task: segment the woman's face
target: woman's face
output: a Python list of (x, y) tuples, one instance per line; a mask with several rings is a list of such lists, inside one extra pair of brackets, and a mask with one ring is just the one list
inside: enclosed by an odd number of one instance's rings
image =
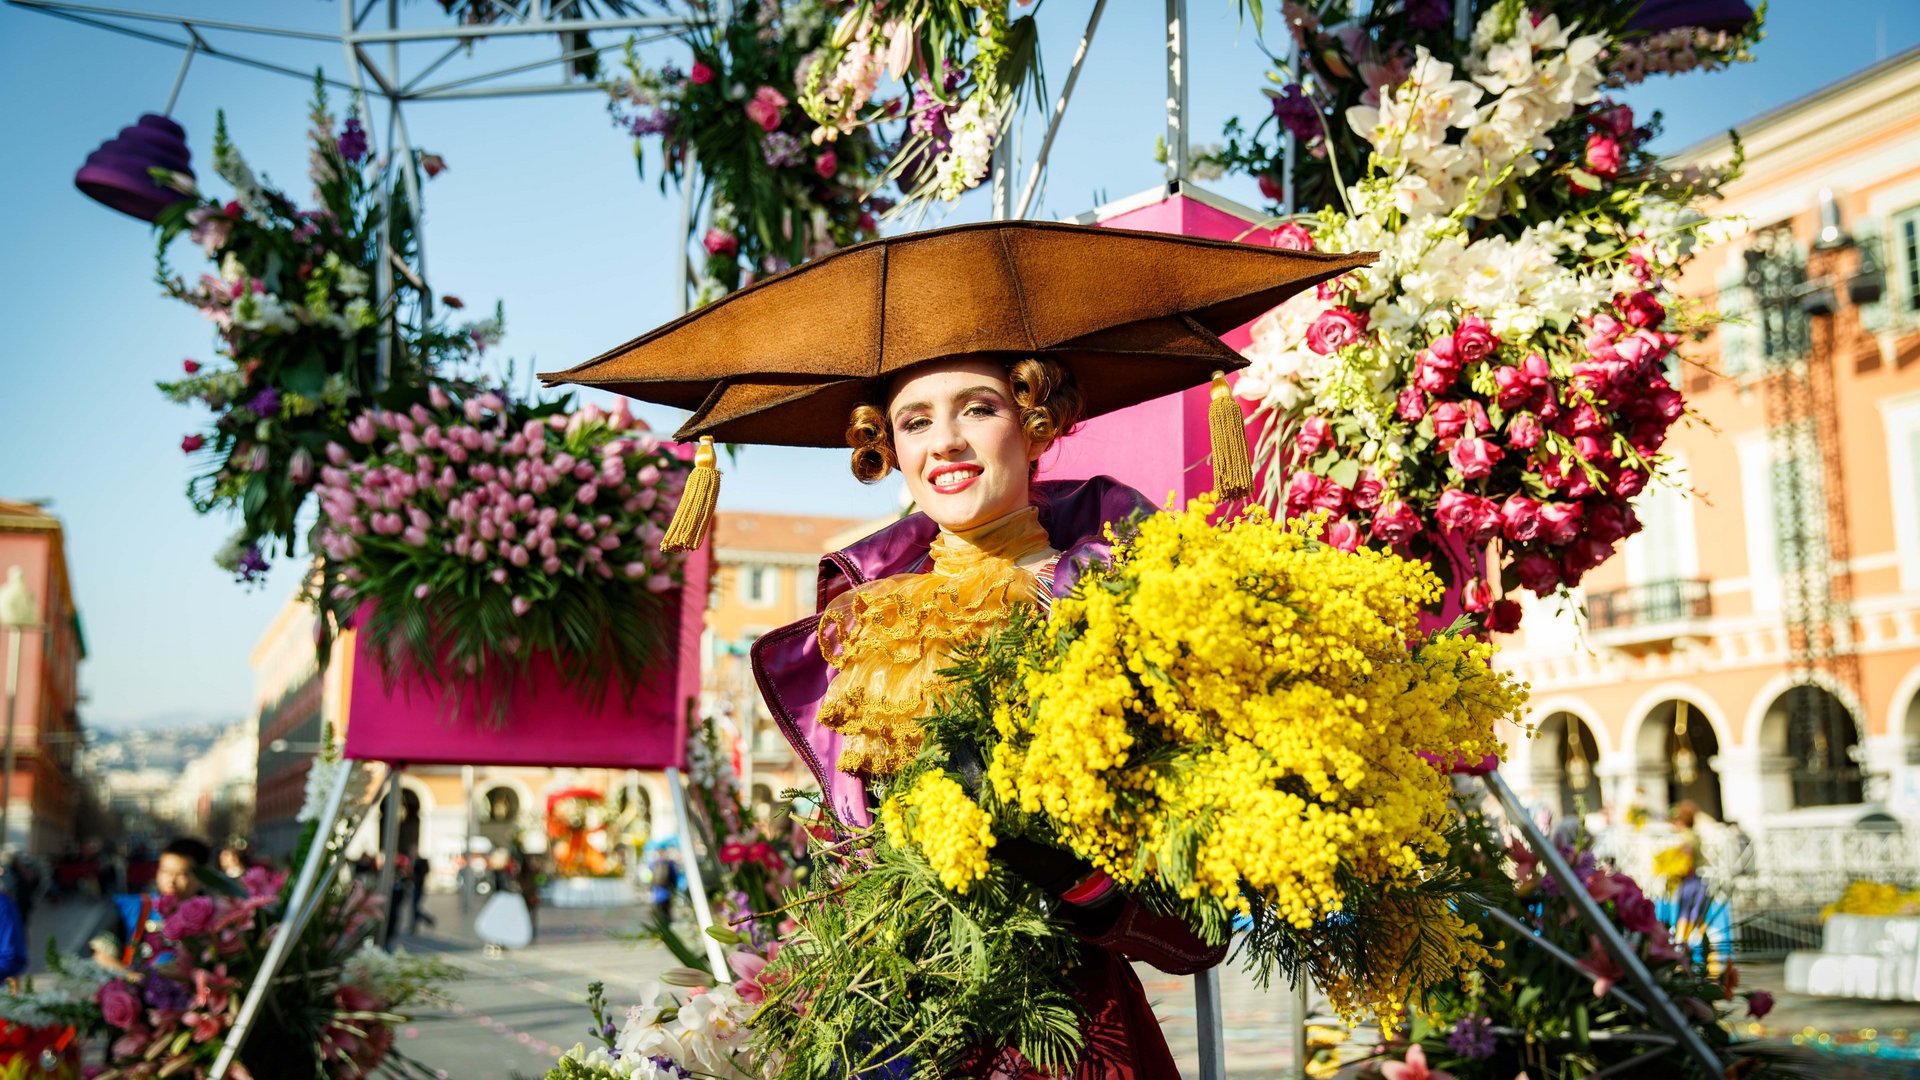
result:
[(1046, 446), (1031, 444), (1023, 430), (1006, 371), (1001, 365), (976, 360), (918, 368), (895, 387), (887, 409), (896, 456), (914, 502), (935, 522), (948, 530), (963, 531), (991, 521), (1028, 505), (1029, 465)]

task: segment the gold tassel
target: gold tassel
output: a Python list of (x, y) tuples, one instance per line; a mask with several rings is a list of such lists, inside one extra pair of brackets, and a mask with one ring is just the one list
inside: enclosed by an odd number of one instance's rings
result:
[(694, 458), (694, 466), (689, 475), (673, 517), (661, 542), (662, 551), (689, 551), (698, 548), (704, 542), (717, 502), (721, 477), (716, 465), (716, 457), (711, 436), (702, 436)]
[(1252, 489), (1253, 475), (1244, 416), (1238, 403), (1232, 396), (1223, 372), (1214, 372), (1208, 413), (1212, 450), (1215, 492), (1221, 499), (1237, 499), (1249, 495)]

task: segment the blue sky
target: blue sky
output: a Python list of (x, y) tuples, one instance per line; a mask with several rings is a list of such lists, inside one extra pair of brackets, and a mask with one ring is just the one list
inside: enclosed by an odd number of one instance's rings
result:
[[(71, 186), (72, 171), (104, 138), (163, 103), (180, 62), (178, 51), (10, 7), (0, 7), (0, 86), (8, 167), (0, 171), (0, 227), (9, 256), (0, 262), (0, 318), (9, 330), (0, 358), (0, 497), (49, 499), (68, 527), (69, 561), (92, 652), (83, 671), (86, 722), (111, 725), (241, 715), (252, 706), (251, 647), (295, 583), (284, 567), (253, 592), (234, 585), (209, 560), (232, 524), (194, 515), (181, 493), (189, 474), (177, 443), (202, 417), (163, 399), (151, 385), (212, 350), (211, 328), (186, 308), (160, 298), (153, 282), (152, 242), (144, 226), (91, 203)], [(407, 115), (417, 145), (443, 155), (452, 167), (426, 191), (428, 264), (434, 285), (479, 307), (505, 301), (509, 334), (501, 351), (523, 372), (565, 367), (670, 318), (676, 200), (635, 178), (629, 141), (610, 126), (598, 94), (414, 105)], [(1730, 72), (1653, 82), (1627, 96), (1639, 111), (1666, 112), (1665, 149), (1678, 149), (1920, 43), (1920, 5), (1907, 0), (1777, 0), (1757, 62)], [(1159, 183), (1153, 148), (1164, 127), (1160, 4), (1151, 0), (1110, 3), (1061, 132), (1036, 217), (1063, 217)], [(233, 137), (256, 168), (304, 201), (306, 83), (205, 57), (195, 62), (173, 114), (187, 129), (197, 171), (207, 181), (215, 109), (225, 108)], [(891, 509), (897, 490), (854, 483), (839, 452), (748, 449), (727, 480), (726, 507), (865, 516)], [(1211, 141), (1228, 115), (1259, 116), (1265, 58), (1226, 4), (1192, 0), (1194, 141)], [(336, 30), (339, 9), (324, 0), (239, 4), (145, 1), (143, 9)], [(214, 42), (299, 69), (344, 74), (337, 47), (216, 35)], [(1044, 51), (1056, 90), (1091, 4), (1050, 0), (1041, 15)], [(528, 43), (484, 43), (475, 61), (504, 64), (556, 48), (544, 37)], [(1207, 186), (1246, 203), (1258, 201), (1250, 181), (1225, 179)], [(986, 216), (985, 200), (975, 195), (945, 216), (947, 224)], [(405, 25), (437, 19), (437, 4), (403, 4)], [(198, 252), (180, 250), (177, 265), (195, 271)], [(655, 60), (681, 55), (675, 46), (653, 46)], [(403, 53), (408, 70), (435, 53)], [(662, 409), (646, 415), (668, 428), (675, 418)]]

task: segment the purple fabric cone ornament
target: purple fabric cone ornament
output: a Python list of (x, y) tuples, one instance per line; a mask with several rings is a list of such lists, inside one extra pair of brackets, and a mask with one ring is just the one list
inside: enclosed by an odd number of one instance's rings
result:
[(1655, 33), (1682, 27), (1698, 27), (1711, 31), (1736, 32), (1751, 22), (1754, 13), (1748, 4), (1740, 0), (1647, 0), (1629, 20), (1629, 28)]
[(152, 168), (164, 168), (193, 178), (184, 130), (168, 117), (148, 113), (90, 154), (74, 178), (77, 189), (104, 205), (144, 221), (153, 222), (164, 208), (186, 198), (185, 194), (157, 185), (148, 172)]

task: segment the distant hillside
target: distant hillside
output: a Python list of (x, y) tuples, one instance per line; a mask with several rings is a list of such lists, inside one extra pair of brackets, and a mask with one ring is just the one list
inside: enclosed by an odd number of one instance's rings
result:
[(153, 769), (176, 772), (206, 752), (220, 737), (240, 725), (239, 721), (222, 722), (204, 723), (160, 729), (137, 728), (129, 730), (91, 729), (87, 732), (88, 752), (95, 768), (104, 773)]

